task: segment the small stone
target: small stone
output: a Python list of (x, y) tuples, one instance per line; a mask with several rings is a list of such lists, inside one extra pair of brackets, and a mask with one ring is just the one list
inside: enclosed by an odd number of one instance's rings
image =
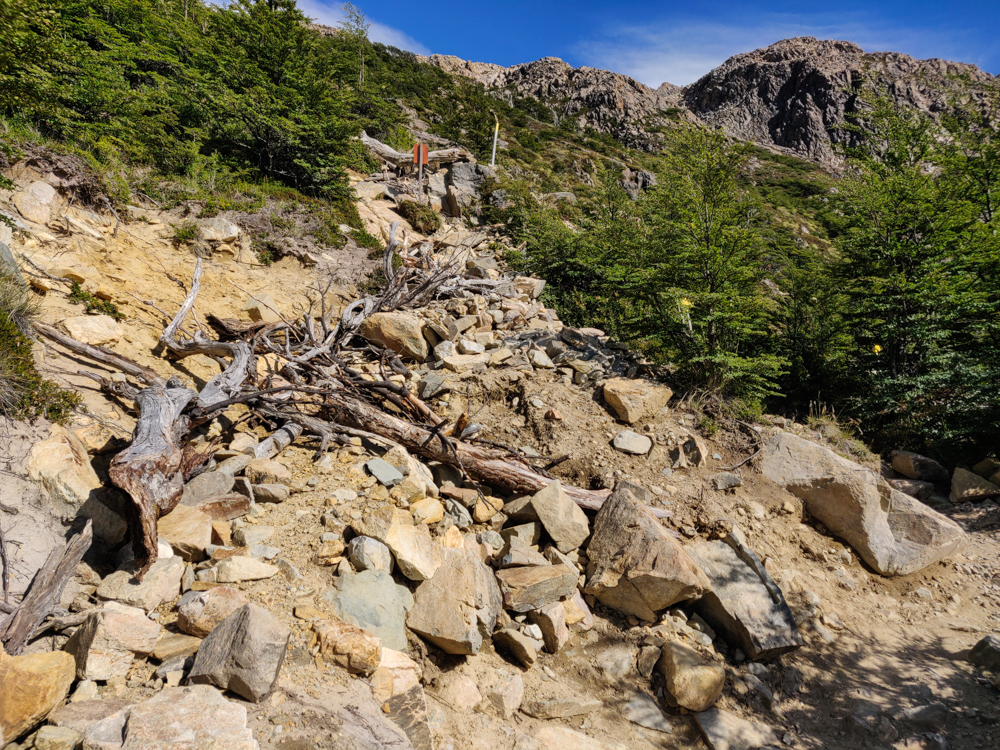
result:
[(415, 502), (410, 505), (409, 510), (415, 524), (432, 524), (441, 521), (444, 517), (444, 507), (440, 501), (434, 498), (425, 498)]
[(564, 565), (547, 565), (504, 569), (497, 572), (497, 577), (503, 597), (504, 608), (520, 612), (525, 612), (539, 608), (570, 595), (577, 589), (578, 575), (576, 570)]
[(669, 641), (663, 647), (661, 659), (658, 665), (659, 671), (664, 675), (666, 688), (679, 705), (692, 711), (704, 711), (711, 707), (718, 701), (725, 683), (725, 670), (722, 664), (709, 661), (701, 656), (692, 648), (678, 641)]
[(968, 656), (968, 661), (975, 666), (988, 671), (1000, 672), (1000, 636), (994, 635), (988, 635), (979, 641), (971, 650)]
[(76, 688), (73, 692), (69, 699), (69, 703), (76, 703), (84, 701), (91, 701), (99, 696), (97, 684), (93, 681), (89, 680), (83, 680), (78, 683)]
[(658, 413), (669, 401), (673, 394), (670, 388), (647, 381), (622, 378), (614, 378), (604, 382), (603, 395), (606, 403), (611, 407), (618, 419), (628, 424), (634, 424)]
[(161, 517), (157, 522), (158, 537), (168, 543), (176, 554), (186, 561), (197, 562), (205, 559), (205, 548), (211, 544), (212, 532), (212, 519), (196, 508), (184, 505), (178, 505), (169, 513)]
[(633, 723), (646, 728), (665, 733), (672, 733), (672, 728), (656, 701), (645, 693), (640, 693), (631, 698), (624, 708), (622, 714), (625, 719)]
[(286, 484), (272, 483), (270, 484), (264, 484), (252, 485), (253, 496), (256, 502), (269, 503), (281, 503), (289, 498), (291, 491)]
[(653, 443), (649, 437), (641, 435), (630, 430), (624, 430), (616, 435), (612, 443), (614, 448), (622, 452), (634, 455), (647, 455), (652, 448)]
[(565, 493), (559, 480), (554, 480), (532, 497), (531, 503), (543, 527), (561, 552), (567, 552), (579, 548), (590, 535), (590, 526), (588, 518), (581, 508)]
[(217, 574), (216, 579), (218, 583), (233, 583), (245, 581), (260, 580), (272, 577), (281, 571), (278, 567), (244, 556), (235, 556), (222, 560), (216, 567)]
[(531, 351), (528, 356), (530, 364), (537, 369), (554, 369), (555, 365), (546, 353), (537, 349)]
[(290, 484), (293, 476), (287, 466), (274, 460), (259, 458), (249, 462), (245, 468), (245, 476), (253, 485), (266, 484)]
[(493, 682), (487, 692), (487, 698), (496, 711), (505, 719), (510, 718), (521, 706), (523, 699), (524, 689), (522, 676), (518, 673), (507, 669), (498, 671)]
[(541, 634), (546, 650), (552, 653), (557, 653), (568, 640), (571, 635), (566, 624), (566, 613), (563, 604), (559, 602), (553, 602), (529, 613), (529, 617), (541, 630)]
[(461, 339), (456, 342), (456, 346), (459, 354), (468, 355), (482, 354), (486, 351), (484, 346), (474, 341), (470, 341), (466, 339)]
[(257, 704), (270, 693), (277, 679), (292, 631), (267, 611), (253, 604), (247, 604), (228, 617), (207, 636), (197, 654), (188, 679), (193, 684), (212, 684), (222, 689), (228, 689)]
[(413, 526), (413, 520), (408, 512), (386, 506), (351, 523), (357, 533), (375, 538), (384, 543), (392, 551), (399, 569), (408, 579), (419, 581), (426, 580), (432, 577), (441, 564), (440, 547), (433, 542), (426, 525)]
[(277, 311), (277, 307), (273, 299), (268, 294), (260, 293), (247, 300), (243, 307), (243, 311), (247, 313), (248, 317), (254, 322), (275, 323), (281, 321), (281, 317)]
[(350, 541), (347, 548), (348, 558), (358, 572), (369, 570), (378, 570), (391, 574), (393, 567), (393, 560), (391, 552), (387, 546), (375, 539), (365, 536), (358, 536)]
[(75, 654), (77, 675), (79, 679), (104, 680), (127, 675), (136, 655), (147, 655), (155, 648), (160, 632), (160, 624), (145, 617), (143, 610), (110, 602), (102, 609), (92, 612), (67, 644), (67, 650)]
[(739, 475), (734, 472), (721, 472), (711, 476), (711, 481), (714, 489), (721, 491), (733, 489), (742, 485), (742, 481)]
[(314, 636), (309, 648), (318, 647), (319, 656), (329, 658), (350, 672), (369, 675), (378, 668), (382, 658), (382, 649), (380, 639), (368, 631), (351, 624), (335, 619), (331, 619), (313, 623)]
[(183, 597), (179, 603), (177, 625), (182, 631), (192, 636), (203, 638), (207, 636), (224, 620), (248, 602), (245, 596), (235, 588), (224, 586), (217, 586), (210, 590)]
[(75, 750), (80, 744), (82, 737), (77, 731), (65, 727), (43, 726), (37, 732), (34, 739), (34, 750)]
[(537, 659), (537, 652), (535, 648), (534, 641), (516, 630), (508, 628), (493, 633), (493, 641), (495, 648), (510, 654), (525, 667), (530, 668)]
[(391, 488), (403, 481), (403, 475), (397, 468), (381, 458), (376, 458), (365, 463), (365, 467), (371, 475), (375, 477), (382, 485)]
[(453, 673), (447, 673), (437, 680), (438, 691), (435, 696), (457, 711), (470, 711), (474, 709), (482, 702), (483, 698), (474, 680), (466, 675)]
[(572, 593), (568, 598), (563, 601), (563, 605), (566, 612), (566, 624), (582, 631), (589, 631), (595, 623), (595, 619), (581, 593), (578, 589)]
[(231, 473), (222, 471), (209, 471), (198, 475), (185, 484), (180, 504), (186, 506), (199, 506), (213, 498), (226, 495), (232, 492), (235, 482), (235, 478)]
[(262, 544), (268, 541), (274, 535), (274, 528), (270, 526), (243, 526), (245, 527), (235, 529), (232, 533), (232, 537), (233, 543), (240, 547), (251, 547), (257, 544)]
[(196, 653), (203, 639), (183, 634), (167, 633), (161, 635), (152, 653), (153, 657), (162, 663), (172, 661), (179, 657), (184, 657)]

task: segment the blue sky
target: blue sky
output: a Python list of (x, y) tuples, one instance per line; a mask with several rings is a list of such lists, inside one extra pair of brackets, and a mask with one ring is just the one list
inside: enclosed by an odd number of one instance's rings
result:
[[(378, 3), (356, 0), (356, 5), (372, 20), (371, 38), (416, 52), (451, 54), (466, 59), (510, 65), (549, 55), (559, 57), (575, 66), (588, 65), (628, 74), (654, 87), (666, 80), (679, 85), (689, 84), (732, 55), (761, 47), (783, 38), (805, 35), (854, 41), (868, 51), (899, 51), (921, 58), (935, 57), (972, 63), (993, 74), (1000, 73), (1000, 0), (929, 2), (925, 0), (866, 1), (846, 0), (836, 3), (781, 2), (650, 2), (637, 0), (530, 2), (430, 2), (382, 0)], [(318, 21), (334, 25), (339, 18), (339, 2), (328, 0), (299, 0), (300, 8)]]

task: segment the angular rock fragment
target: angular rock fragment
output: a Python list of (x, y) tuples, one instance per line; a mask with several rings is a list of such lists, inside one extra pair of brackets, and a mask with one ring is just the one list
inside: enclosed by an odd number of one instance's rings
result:
[(603, 395), (606, 403), (612, 408), (619, 420), (629, 424), (634, 424), (658, 413), (669, 401), (673, 394), (672, 390), (665, 386), (648, 381), (623, 378), (613, 378), (605, 382), (603, 389)]
[(413, 596), (407, 588), (396, 583), (390, 575), (380, 570), (367, 570), (353, 575), (341, 575), (335, 581), (333, 587), (326, 589), (322, 595), (323, 600), (328, 603), (334, 615), (340, 619), (372, 632), (380, 638), (384, 647), (400, 651), (407, 649), (405, 626), (406, 612), (414, 606)]
[(891, 454), (891, 465), (895, 471), (911, 479), (927, 481), (933, 484), (946, 484), (949, 479), (948, 471), (936, 461), (932, 459), (912, 452), (895, 450)]
[(579, 506), (565, 493), (559, 480), (555, 480), (533, 496), (530, 502), (540, 522), (557, 547), (562, 552), (568, 552), (581, 546), (590, 534), (590, 526), (587, 516)]
[(90, 699), (79, 702), (73, 702), (57, 707), (48, 716), (47, 721), (54, 726), (70, 728), (82, 734), (86, 734), (88, 729), (93, 725), (132, 705), (123, 699), (112, 697), (107, 697), (103, 699)]
[(570, 698), (551, 699), (531, 701), (522, 703), (521, 712), (538, 719), (552, 719), (567, 718), (584, 715), (603, 708), (604, 704), (600, 700), (594, 699)]
[(561, 602), (553, 602), (529, 613), (529, 619), (541, 629), (545, 649), (551, 653), (557, 653), (569, 639), (570, 633), (566, 623), (566, 610)]
[(76, 750), (82, 739), (82, 735), (74, 730), (65, 727), (43, 726), (36, 733), (33, 746), (34, 750)]
[(248, 514), (250, 507), (250, 501), (249, 497), (239, 493), (231, 493), (224, 495), (212, 497), (191, 506), (196, 508), (214, 521), (230, 521)]
[(351, 524), (358, 534), (374, 538), (382, 542), (392, 551), (401, 573), (412, 580), (421, 581), (431, 578), (441, 564), (440, 547), (434, 543), (426, 526), (422, 524), (414, 527), (412, 517), (405, 511), (387, 505)]
[(663, 712), (655, 700), (644, 693), (639, 693), (628, 701), (621, 714), (626, 720), (649, 729), (665, 733), (672, 733), (672, 728)]
[(141, 583), (134, 577), (133, 562), (127, 562), (121, 568), (104, 579), (95, 593), (99, 599), (112, 600), (143, 609), (147, 613), (151, 612), (166, 600), (171, 600), (180, 593), (180, 585), (186, 564), (180, 557), (172, 556), (168, 558), (158, 559), (149, 569)]
[(589, 560), (585, 591), (594, 596), (607, 606), (648, 621), (655, 620), (657, 612), (677, 602), (698, 598), (710, 588), (709, 581), (687, 553), (636, 498), (641, 489), (626, 482), (619, 482), (611, 496), (605, 502), (595, 518), (593, 534), (587, 549)]
[(849, 543), (866, 562), (879, 573), (886, 576), (905, 575), (919, 570), (952, 554), (964, 540), (966, 534), (957, 524), (907, 495), (893, 489), (873, 471), (840, 457), (827, 448), (785, 432), (777, 432), (768, 439), (762, 454), (761, 468), (763, 475), (801, 499), (810, 514), (825, 524), (832, 533)]
[(215, 580), (219, 583), (232, 583), (255, 580), (262, 580), (272, 577), (280, 572), (280, 568), (246, 556), (234, 556), (222, 560), (216, 567), (217, 575)]
[(448, 673), (439, 678), (436, 682), (438, 688), (436, 696), (454, 709), (460, 711), (468, 711), (473, 709), (481, 703), (483, 698), (474, 680), (466, 675), (452, 673)]
[(189, 656), (197, 651), (202, 642), (202, 638), (182, 634), (170, 633), (161, 635), (152, 652), (152, 657), (162, 662), (168, 662), (178, 658)]
[(135, 706), (129, 706), (90, 727), (85, 736), (84, 747), (90, 750), (177, 750), (182, 747), (194, 750), (207, 750), (215, 748), (230, 750), (260, 750), (247, 725), (247, 710), (243, 705), (228, 700), (216, 689), (208, 685), (194, 685), (181, 688), (167, 688), (152, 698)]
[(245, 476), (253, 485), (277, 483), (288, 484), (292, 481), (291, 471), (282, 463), (270, 459), (258, 458), (250, 461), (245, 468)]
[(577, 590), (562, 602), (566, 613), (566, 625), (575, 627), (578, 630), (587, 631), (591, 629), (595, 622), (594, 616), (579, 590)]
[(218, 586), (205, 591), (185, 595), (178, 605), (177, 627), (189, 635), (201, 638), (208, 636), (220, 623), (248, 602), (245, 596), (235, 588), (224, 586)]
[(695, 715), (697, 723), (710, 750), (754, 750), (769, 746), (779, 746), (779, 739), (771, 728), (759, 723), (747, 721), (721, 709), (713, 708)]
[(556, 724), (546, 724), (534, 732), (533, 737), (540, 746), (540, 750), (624, 750), (624, 746), (618, 743), (608, 745), (587, 735), (564, 726)]
[(127, 675), (136, 655), (145, 655), (151, 653), (155, 647), (160, 633), (160, 624), (146, 617), (142, 609), (120, 605), (111, 601), (104, 608), (92, 612), (67, 644), (67, 650), (75, 654), (77, 678), (81, 679), (106, 681), (114, 677), (123, 677)]
[(264, 699), (271, 691), (278, 677), (285, 655), (286, 648), (292, 631), (267, 611), (253, 604), (247, 604), (228, 617), (207, 636), (198, 652), (188, 678), (192, 684), (212, 684), (224, 690), (230, 690), (255, 703)]
[(314, 636), (309, 648), (318, 647), (320, 656), (329, 658), (352, 673), (370, 674), (378, 668), (382, 657), (381, 641), (378, 637), (363, 629), (336, 619), (332, 619), (313, 623)]
[(888, 479), (887, 482), (892, 488), (902, 492), (923, 502), (928, 500), (935, 491), (935, 486), (931, 483), (920, 480), (906, 479)]
[(517, 672), (506, 669), (502, 669), (497, 672), (494, 680), (487, 691), (487, 698), (496, 711), (504, 718), (508, 718), (519, 709), (523, 700), (524, 689), (522, 676)]
[(713, 629), (731, 644), (738, 647), (753, 661), (767, 661), (781, 654), (798, 648), (803, 643), (794, 619), (781, 592), (755, 555), (731, 535), (725, 539), (693, 545), (686, 548), (711, 582), (711, 589), (694, 605), (697, 612)]
[(968, 656), (968, 661), (975, 666), (988, 671), (1000, 672), (1000, 638), (996, 635), (988, 635), (979, 641), (971, 650)]
[(652, 448), (653, 443), (651, 439), (645, 435), (641, 435), (630, 430), (624, 430), (616, 435), (612, 443), (613, 447), (622, 452), (635, 455), (647, 455)]
[(65, 699), (74, 680), (76, 663), (70, 654), (58, 651), (11, 657), (0, 656), (0, 737), (12, 742), (44, 720), (49, 713)]
[(677, 704), (692, 711), (703, 711), (715, 705), (721, 695), (725, 682), (725, 669), (721, 663), (708, 660), (689, 646), (679, 641), (668, 641), (663, 647), (658, 667), (664, 678), (666, 688), (673, 697)]
[(422, 324), (420, 318), (413, 314), (394, 312), (386, 312), (371, 314), (361, 325), (360, 334), (367, 340), (381, 345), (404, 357), (423, 362), (429, 354), (428, 344), (422, 333)]
[(211, 544), (212, 530), (212, 518), (196, 508), (185, 505), (178, 505), (174, 510), (160, 518), (157, 522), (158, 537), (169, 544), (176, 554), (186, 561), (197, 562), (205, 559), (205, 548)]
[(222, 471), (209, 471), (196, 476), (185, 485), (180, 503), (181, 505), (196, 507), (213, 498), (226, 495), (232, 492), (235, 482), (234, 476), (230, 473)]
[(496, 649), (509, 654), (524, 666), (530, 668), (537, 660), (537, 652), (534, 641), (515, 629), (509, 628), (493, 633), (493, 643)]
[(387, 546), (373, 538), (365, 536), (357, 536), (349, 542), (347, 549), (348, 557), (356, 571), (360, 572), (371, 569), (391, 573), (393, 568), (392, 554)]
[(963, 468), (956, 468), (951, 480), (951, 490), (948, 498), (954, 503), (980, 500), (1000, 495), (1000, 487)]
[(40, 483), (58, 510), (69, 515), (75, 514), (103, 484), (91, 464), (86, 447), (75, 434), (59, 425), (51, 425), (50, 437), (33, 445), (28, 460), (27, 467), (29, 478)]
[(509, 568), (497, 572), (497, 578), (503, 598), (503, 608), (519, 612), (525, 612), (542, 607), (572, 594), (577, 588), (578, 574), (576, 570), (564, 565), (547, 565)]
[(421, 584), (416, 591), (413, 608), (409, 611), (406, 621), (409, 628), (450, 654), (476, 654), (493, 631), (500, 613), (502, 604), (500, 592), (490, 569), (463, 549), (443, 548), (442, 553), (443, 563), (432, 578)]

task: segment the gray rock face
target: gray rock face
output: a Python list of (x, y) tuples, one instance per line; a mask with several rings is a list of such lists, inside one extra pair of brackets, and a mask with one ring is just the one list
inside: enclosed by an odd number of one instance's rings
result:
[(837, 455), (829, 449), (785, 432), (777, 432), (768, 439), (762, 455), (761, 468), (763, 475), (801, 499), (809, 513), (824, 523), (831, 532), (851, 545), (864, 560), (882, 575), (893, 576), (915, 572), (952, 554), (965, 539), (965, 533), (956, 523), (905, 494), (893, 489), (876, 473)]
[(365, 468), (382, 484), (387, 487), (392, 487), (403, 481), (403, 476), (398, 469), (382, 459), (378, 458), (369, 461), (365, 464)]
[(622, 712), (623, 717), (629, 721), (643, 727), (665, 733), (672, 733), (672, 728), (663, 712), (654, 699), (641, 692), (628, 701)]
[(278, 677), (292, 631), (266, 610), (253, 604), (247, 604), (225, 619), (203, 640), (188, 678), (192, 684), (212, 684), (222, 689), (232, 691), (253, 702), (259, 702), (269, 695)]
[(353, 575), (340, 575), (332, 587), (325, 590), (322, 595), (323, 600), (329, 604), (334, 615), (344, 621), (365, 629), (380, 637), (384, 646), (394, 650), (405, 651), (407, 647), (405, 627), (406, 614), (414, 605), (413, 596), (406, 587), (396, 584), (390, 575), (380, 570), (369, 570)]
[(81, 679), (102, 680), (126, 676), (137, 654), (144, 655), (151, 653), (156, 645), (160, 630), (160, 624), (147, 618), (141, 609), (121, 605), (113, 602), (91, 613), (70, 641), (76, 660), (77, 677)]
[(198, 475), (185, 485), (180, 503), (189, 506), (199, 506), (209, 499), (229, 494), (233, 489), (235, 482), (234, 476), (228, 472), (212, 471)]
[(391, 574), (393, 567), (393, 560), (391, 552), (387, 546), (373, 538), (365, 536), (358, 536), (351, 540), (347, 547), (348, 558), (358, 572), (369, 570), (376, 570)]
[(700, 615), (712, 628), (732, 645), (740, 648), (752, 661), (766, 661), (798, 647), (803, 643), (794, 619), (780, 590), (754, 554), (731, 536), (726, 539), (689, 546), (687, 550), (710, 580), (712, 588), (694, 605)]
[(920, 480), (937, 484), (946, 484), (949, 480), (948, 471), (936, 461), (932, 459), (912, 452), (896, 450), (891, 453), (891, 461), (893, 470), (913, 480)]

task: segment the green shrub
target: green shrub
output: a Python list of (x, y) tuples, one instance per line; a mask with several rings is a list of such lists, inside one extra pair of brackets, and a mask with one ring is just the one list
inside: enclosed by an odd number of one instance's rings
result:
[(197, 224), (193, 222), (185, 222), (179, 225), (172, 225), (174, 228), (174, 233), (173, 240), (175, 244), (181, 244), (193, 241), (198, 238), (199, 230)]
[(411, 224), (415, 230), (423, 234), (432, 234), (441, 227), (440, 216), (430, 207), (412, 200), (405, 200), (397, 206), (397, 212)]
[(57, 422), (63, 422), (81, 402), (79, 394), (62, 388), (55, 383), (43, 379), (37, 372), (32, 355), (32, 344), (26, 333), (36, 312), (29, 293), (19, 279), (0, 271), (0, 414), (13, 419), (23, 419), (41, 416)]
[(108, 300), (103, 300), (96, 297), (89, 292), (85, 291), (77, 282), (72, 282), (71, 289), (68, 299), (73, 302), (83, 304), (88, 313), (92, 312), (107, 315), (118, 321), (124, 320), (125, 316), (117, 307), (114, 303)]

